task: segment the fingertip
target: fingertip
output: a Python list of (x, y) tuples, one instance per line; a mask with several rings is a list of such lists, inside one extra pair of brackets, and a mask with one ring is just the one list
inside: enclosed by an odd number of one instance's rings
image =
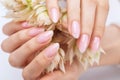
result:
[(45, 56), (49, 58), (54, 57), (57, 53), (59, 49), (60, 45), (59, 47), (59, 43), (56, 43), (52, 44), (47, 48), (45, 52)]
[(4, 34), (8, 35), (8, 36), (13, 34), (18, 31), (24, 29), (22, 26), (21, 28), (22, 24), (21, 26), (22, 22), (14, 22), (12, 21), (8, 23), (3, 26), (2, 30)]
[(75, 21), (73, 21), (71, 26), (71, 30), (69, 31), (71, 31), (71, 35), (75, 38), (78, 39), (80, 36), (80, 26), (79, 22)]
[(82, 34), (79, 40), (78, 41), (78, 47), (81, 53), (84, 53), (88, 47), (89, 43), (89, 36), (86, 34)]
[(47, 6), (48, 12), (50, 17), (53, 22), (53, 23), (57, 23), (59, 21), (60, 13), (58, 5), (58, 0), (47, 0)]
[(99, 37), (94, 37), (92, 40), (91, 46), (90, 46), (92, 51), (95, 52), (99, 49), (100, 45), (100, 41), (101, 41)]
[(22, 22), (21, 25), (23, 28), (27, 28), (31, 27), (28, 22)]
[(52, 39), (54, 33), (52, 32), (54, 31), (47, 31), (42, 33), (37, 37), (37, 41), (40, 43), (42, 43), (42, 44), (47, 42)]
[(57, 23), (59, 19), (59, 12), (56, 8), (52, 8), (51, 11), (51, 18), (54, 23)]

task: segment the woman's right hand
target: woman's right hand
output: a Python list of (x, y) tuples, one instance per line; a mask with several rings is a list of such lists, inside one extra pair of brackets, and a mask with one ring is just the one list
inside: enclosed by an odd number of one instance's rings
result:
[[(25, 67), (27, 64), (28, 63), (34, 58), (36, 54), (35, 53), (39, 50), (41, 51), (42, 50), (51, 42), (53, 34), (53, 31), (44, 31), (44, 29), (43, 28), (39, 28), (31, 27), (27, 25), (25, 24), (27, 23), (17, 23), (11, 22), (7, 24), (3, 27), (3, 32), (7, 35), (9, 35), (9, 37), (3, 41), (1, 46), (4, 51), (10, 53), (9, 61), (12, 66), (17, 67)], [(59, 45), (57, 44), (58, 45), (54, 45), (54, 50), (52, 49), (50, 49), (54, 51), (57, 52)], [(51, 53), (52, 54), (47, 54), (50, 56), (53, 54)]]
[[(3, 31), (6, 35), (10, 35), (8, 36), (10, 37), (3, 41), (2, 45), (2, 49), (7, 52), (10, 53), (9, 59), (9, 63), (13, 66), (18, 68), (22, 68), (23, 70), (23, 76), (24, 80), (40, 80), (49, 79), (49, 80), (53, 79), (57, 79), (59, 77), (60, 80), (62, 76), (62, 79), (65, 80), (76, 80), (80, 77), (79, 76), (83, 71), (82, 67), (77, 60), (71, 66), (67, 65), (65, 65), (66, 69), (66, 73), (65, 74), (59, 70), (57, 70), (52, 73), (50, 73), (46, 75), (42, 76), (41, 74), (44, 69), (48, 67), (54, 58), (57, 53), (59, 48), (59, 44), (57, 43), (51, 44), (53, 45), (48, 46), (44, 49), (43, 49), (46, 45), (50, 43), (51, 39), (52, 39), (53, 33), (52, 31), (46, 31), (45, 33), (44, 29), (40, 28), (32, 28), (29, 26), (25, 27), (27, 28), (22, 27), (21, 23), (17, 23), (11, 22), (7, 24), (3, 27)], [(34, 53), (38, 51), (38, 50), (42, 50), (41, 51), (39, 54), (35, 55)], [(75, 76), (71, 76), (74, 74), (76, 74)], [(32, 76), (31, 74), (32, 72)]]

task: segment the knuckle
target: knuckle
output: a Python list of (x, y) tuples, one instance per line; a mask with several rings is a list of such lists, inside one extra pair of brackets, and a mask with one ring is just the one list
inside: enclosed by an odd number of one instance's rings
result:
[(31, 43), (29, 42), (30, 43), (26, 43), (24, 46), (25, 49), (28, 50), (30, 51), (28, 52), (33, 52), (34, 49)]
[(41, 61), (37, 58), (35, 58), (34, 61), (35, 64), (40, 66), (43, 67), (43, 63), (44, 63), (42, 59)]
[(7, 43), (5, 39), (1, 44), (1, 48), (3, 51), (11, 53), (13, 50), (11, 50), (10, 51), (9, 46), (7, 46), (6, 42)]
[(24, 35), (26, 34), (22, 34), (25, 32), (18, 32), (17, 35), (16, 35), (18, 40), (21, 41), (24, 39)]
[[(46, 66), (50, 64), (50, 60), (49, 60), (44, 56), (43, 55), (40, 59), (40, 57), (36, 57), (34, 60), (34, 63), (39, 66), (41, 67), (41, 69), (46, 67)], [(42, 58), (42, 59), (41, 60), (41, 58)]]
[(14, 67), (18, 67), (18, 66), (15, 61), (16, 61), (16, 60), (15, 56), (11, 54), (9, 57), (9, 61), (10, 65)]
[(97, 28), (94, 32), (94, 36), (97, 36), (102, 37), (104, 33), (105, 29), (106, 28), (101, 27), (97, 27)]

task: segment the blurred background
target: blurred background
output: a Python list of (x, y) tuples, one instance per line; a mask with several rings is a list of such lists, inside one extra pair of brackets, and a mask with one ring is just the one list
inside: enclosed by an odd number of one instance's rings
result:
[[(81, 74), (80, 80), (120, 80), (120, 66), (107, 66), (105, 67), (101, 67), (88, 70), (87, 72), (82, 75)], [(9, 55), (1, 50), (1, 46), (0, 48), (0, 80), (23, 80), (21, 74), (22, 70), (11, 67), (8, 62), (8, 57)], [(108, 19), (106, 25), (113, 24), (111, 23), (120, 24), (120, 2), (117, 2), (120, 0), (109, 0), (110, 2), (110, 9)], [(8, 37), (2, 33), (2, 26), (6, 23), (10, 21), (9, 19), (5, 19), (3, 16), (5, 15), (6, 11), (2, 6), (0, 3), (0, 46), (1, 44), (1, 42), (6, 38)], [(11, 43), (10, 45), (12, 45)]]

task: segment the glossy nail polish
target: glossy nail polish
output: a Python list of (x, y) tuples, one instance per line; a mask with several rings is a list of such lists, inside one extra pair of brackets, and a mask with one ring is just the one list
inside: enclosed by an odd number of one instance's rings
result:
[(27, 23), (29, 22), (24, 22), (20, 25), (23, 25), (21, 26), (25, 28), (32, 27)]
[(59, 44), (57, 43), (53, 43), (55, 44), (50, 45), (47, 49), (45, 53), (45, 56), (49, 58), (50, 58), (56, 55), (58, 51), (59, 47)]
[(89, 36), (87, 34), (83, 34), (81, 37), (79, 44), (79, 49), (81, 53), (84, 53), (86, 50), (88, 46), (89, 40)]
[(40, 32), (44, 32), (44, 29), (40, 28), (42, 29), (36, 28), (31, 29), (29, 32), (28, 32), (30, 36), (34, 36), (40, 33)]
[(94, 52), (98, 50), (100, 43), (100, 38), (98, 37), (94, 37), (93, 39), (91, 49), (92, 47), (92, 51), (94, 51)]
[(74, 38), (79, 38), (80, 34), (80, 26), (78, 22), (77, 21), (73, 21), (72, 24), (71, 29), (71, 33)]
[(38, 37), (38, 42), (40, 43), (44, 43), (48, 41), (52, 38), (53, 34), (53, 31), (48, 31), (41, 33)]
[(59, 22), (58, 21), (58, 12), (56, 8), (52, 8), (51, 11), (52, 21), (55, 23)]

